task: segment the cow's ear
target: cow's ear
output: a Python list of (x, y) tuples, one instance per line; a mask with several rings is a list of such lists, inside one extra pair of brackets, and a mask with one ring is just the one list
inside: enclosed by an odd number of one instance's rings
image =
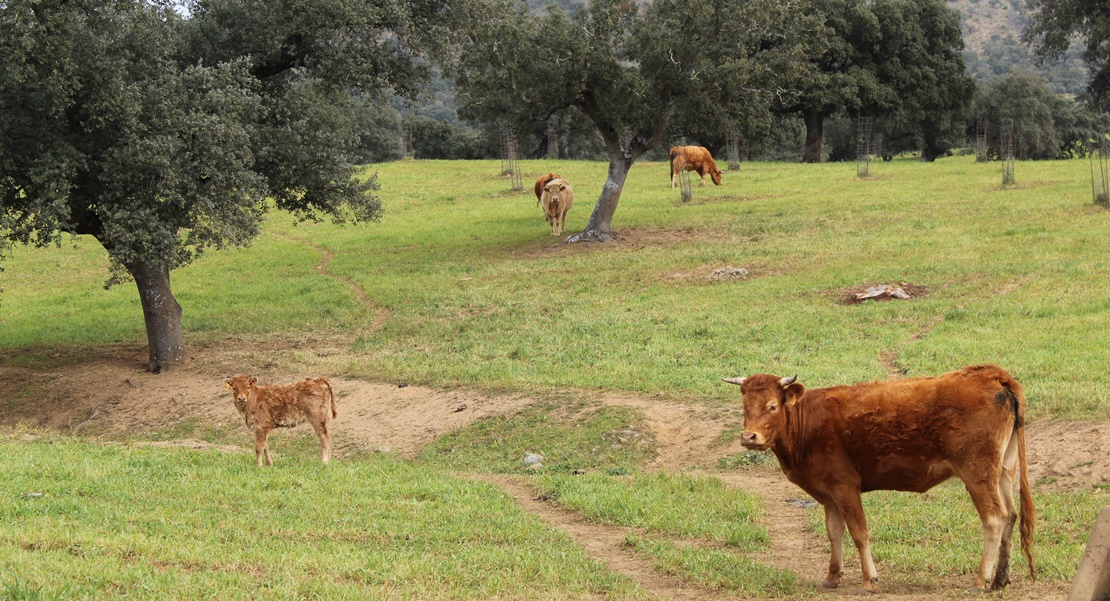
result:
[(566, 190), (567, 189), (567, 185), (566, 184), (562, 184), (560, 187), (560, 190), (561, 192)]
[(250, 379), (250, 384), (254, 385), (257, 381), (257, 378), (253, 376), (251, 376)]
[(232, 380), (229, 378), (225, 380), (225, 386), (227, 389), (231, 389), (233, 388), (231, 382)]
[(792, 384), (784, 390), (787, 405), (792, 406), (798, 402), (804, 395), (806, 390), (803, 384), (797, 382)]

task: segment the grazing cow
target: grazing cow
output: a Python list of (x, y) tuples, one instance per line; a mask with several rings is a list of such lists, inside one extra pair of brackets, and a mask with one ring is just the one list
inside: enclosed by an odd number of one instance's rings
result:
[(845, 524), (858, 550), (862, 569), (862, 589), (876, 592), (877, 575), (870, 551), (861, 494), (875, 489), (924, 492), (955, 475), (963, 481), (981, 520), (985, 546), (974, 585), (980, 590), (998, 589), (1008, 584), (1013, 530), (1018, 514), (1012, 493), (1016, 477), (1020, 479), (1021, 544), (1034, 580), (1032, 540), (1036, 516), (1028, 480), (1024, 430), (1025, 400), (1020, 384), (1008, 373), (995, 365), (980, 365), (937, 376), (806, 390), (795, 378), (763, 374), (724, 380), (741, 386), (744, 416), (741, 444), (748, 449), (773, 450), (786, 476), (824, 506), (827, 535), (831, 545), (831, 560), (823, 587), (837, 588), (842, 574), (842, 542)]
[(564, 179), (556, 178), (547, 183), (541, 197), (541, 202), (547, 221), (551, 226), (551, 235), (558, 236), (565, 228), (565, 222), (566, 216), (573, 204), (574, 196), (571, 186)]
[(537, 198), (537, 206), (540, 206), (543, 191), (549, 181), (560, 178), (562, 177), (558, 174), (554, 173), (549, 173), (540, 177), (536, 181), (534, 190)]
[(307, 420), (312, 426), (321, 442), (323, 463), (327, 464), (330, 459), (332, 419), (336, 417), (336, 404), (332, 388), (327, 378), (308, 378), (292, 384), (259, 386), (255, 377), (247, 375), (239, 375), (225, 380), (226, 388), (232, 390), (234, 406), (243, 415), (245, 424), (255, 432), (257, 466), (262, 466), (264, 457), (266, 465), (272, 466), (273, 462), (268, 449), (268, 435), (273, 428), (297, 426)]
[(715, 185), (721, 185), (721, 179), (722, 173), (717, 167), (710, 151), (703, 147), (697, 146), (675, 146), (670, 149), (671, 180), (672, 188), (676, 186), (677, 176), (682, 170), (695, 171), (702, 177), (699, 186), (705, 186), (705, 176), (708, 172)]

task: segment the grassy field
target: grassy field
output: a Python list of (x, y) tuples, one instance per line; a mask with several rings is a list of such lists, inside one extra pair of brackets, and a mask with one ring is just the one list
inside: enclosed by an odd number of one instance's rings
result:
[[(1092, 205), (1086, 161), (1020, 163), (1015, 186), (1001, 188), (999, 167), (959, 157), (928, 164), (907, 160), (877, 164), (870, 179), (858, 180), (851, 165), (744, 164), (742, 172), (726, 174), (725, 186), (700, 189), (687, 205), (668, 187), (664, 163), (637, 164), (632, 170), (612, 227), (626, 239), (614, 245), (556, 245), (529, 190), (513, 193), (497, 162), (408, 162), (377, 166), (387, 215), (382, 222), (343, 227), (294, 223), (284, 214), (272, 214), (261, 238), (250, 248), (211, 252), (173, 275), (188, 341), (232, 335), (285, 335), (309, 330), (353, 341), (349, 375), (385, 380), (516, 390), (607, 388), (687, 399), (721, 400), (733, 397), (718, 377), (763, 372), (794, 374), (811, 386), (885, 378), (892, 369), (911, 375), (935, 374), (978, 362), (995, 362), (1011, 370), (1026, 387), (1032, 418), (1110, 418), (1110, 370), (1105, 370), (1110, 314), (1110, 212)], [(94, 242), (80, 237), (52, 250), (16, 248), (4, 262), (0, 349), (144, 341), (138, 297), (129, 284), (104, 291), (106, 258)], [(530, 162), (525, 177), (555, 169), (573, 183), (577, 197), (567, 231), (581, 230), (604, 182), (605, 164), (581, 162)], [(905, 282), (923, 289), (913, 301), (843, 305), (845, 291), (867, 285)], [(747, 279), (715, 281), (703, 277), (724, 265), (749, 269)], [(389, 312), (383, 328), (370, 327), (382, 310)]]
[[(1000, 166), (960, 157), (927, 164), (905, 160), (872, 165), (873, 178), (856, 179), (853, 165), (745, 164), (720, 187), (696, 188), (693, 202), (682, 204), (661, 162), (634, 166), (612, 226), (623, 239), (613, 244), (566, 246), (550, 236), (527, 180), (552, 170), (565, 175), (577, 193), (567, 232), (582, 229), (605, 181), (604, 163), (525, 161), (525, 192), (512, 192), (496, 161), (397, 163), (377, 166), (386, 213), (383, 222), (348, 226), (297, 223), (275, 212), (252, 247), (212, 252), (173, 274), (175, 294), (183, 306), (186, 342), (250, 338), (331, 337), (349, 347), (340, 376), (548, 395), (606, 389), (714, 405), (737, 400), (719, 378), (762, 372), (793, 374), (810, 386), (943, 372), (977, 362), (998, 362), (1024, 383), (1031, 420), (1110, 418), (1110, 370), (1106, 370), (1110, 322), (1110, 212), (1092, 205), (1086, 161), (1018, 163), (1016, 185), (1002, 188)], [(645, 598), (638, 586), (586, 558), (579, 546), (520, 509), (502, 491), (467, 474), (520, 471), (514, 448), (548, 448), (547, 470), (531, 479), (549, 498), (595, 521), (632, 529), (626, 546), (668, 573), (701, 585), (759, 596), (796, 596), (814, 592), (794, 574), (758, 565), (749, 552), (766, 539), (758, 501), (709, 477), (642, 473), (653, 452), (650, 439), (610, 452), (606, 437), (619, 428), (640, 427), (635, 411), (591, 406), (573, 393), (554, 403), (483, 421), (437, 440), (413, 463), (376, 454), (358, 455), (321, 470), (310, 434), (273, 470), (258, 470), (243, 456), (105, 444), (50, 435), (32, 440), (11, 434), (0, 443), (0, 599), (137, 598), (324, 598), (419, 599)], [(51, 249), (13, 248), (0, 275), (0, 356), (12, 366), (48, 363), (56, 350), (146, 341), (138, 298), (132, 285), (103, 290), (107, 259), (93, 240), (77, 238)], [(921, 581), (967, 576), (980, 545), (973, 511), (960, 486), (946, 486), (926, 496), (868, 495), (879, 568), (920, 574)], [(1042, 524), (1037, 554), (1047, 580), (1070, 579), (1102, 496), (1096, 490), (1038, 495)], [(845, 294), (868, 285), (903, 283), (921, 294), (910, 301), (845, 305)], [(724, 266), (744, 267), (750, 276), (722, 281), (704, 277)], [(747, 469), (747, 455), (722, 463), (720, 469)], [(589, 478), (567, 478), (568, 471), (586, 468)]]

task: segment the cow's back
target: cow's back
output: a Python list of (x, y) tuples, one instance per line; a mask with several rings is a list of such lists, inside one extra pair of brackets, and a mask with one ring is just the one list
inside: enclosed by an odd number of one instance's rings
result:
[(808, 390), (798, 408), (808, 425), (791, 444), (795, 453), (810, 453), (795, 456), (804, 465), (802, 471), (815, 477), (844, 476), (843, 472), (857, 472), (862, 490), (906, 490), (922, 492), (964, 470), (966, 461), (978, 461), (986, 455), (998, 460), (998, 442), (1024, 420), (1024, 397), (1016, 381), (1004, 370), (995, 366), (975, 366), (936, 377), (877, 382)]

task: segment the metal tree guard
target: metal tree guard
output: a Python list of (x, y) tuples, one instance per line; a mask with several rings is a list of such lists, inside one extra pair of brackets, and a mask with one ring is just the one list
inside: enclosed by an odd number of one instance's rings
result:
[(856, 144), (857, 154), (857, 177), (870, 177), (871, 146), (872, 117), (858, 117)]
[(399, 142), (400, 155), (402, 159), (414, 159), (413, 130), (413, 118), (411, 117), (403, 122)]
[(977, 118), (976, 125), (976, 162), (986, 162), (988, 159), (988, 119), (986, 115), (981, 115)]
[(728, 157), (729, 171), (740, 171), (740, 164), (739, 133), (735, 130), (729, 130), (727, 137), (727, 153)]
[(559, 151), (559, 146), (557, 130), (555, 123), (552, 122), (548, 124), (547, 135), (547, 141), (548, 141), (546, 158), (553, 160), (558, 159)]
[(508, 153), (509, 147), (509, 140), (512, 136), (511, 126), (501, 125), (499, 135), (499, 151), (501, 162), (501, 176), (510, 174), (511, 170), (509, 163), (509, 157)]
[(507, 147), (508, 167), (511, 178), (512, 190), (519, 191), (523, 190), (522, 176), (518, 158), (518, 146), (516, 136), (510, 135), (507, 141)]
[(1107, 140), (1107, 134), (1103, 134), (1100, 138), (1097, 149), (1093, 149), (1089, 156), (1091, 167), (1093, 200), (1096, 205), (1110, 207), (1110, 178), (1108, 178), (1108, 163), (1110, 163), (1110, 145)]
[(999, 153), (1003, 166), (1002, 184), (1005, 186), (1015, 183), (1014, 166), (1014, 137), (1012, 125), (1009, 129), (1000, 131), (1000, 140)]
[[(692, 190), (688, 171), (684, 167), (679, 170), (677, 176), (679, 185), (681, 202), (686, 203), (692, 199)], [(676, 163), (680, 161), (683, 166), (685, 166), (685, 154), (684, 150), (680, 150), (676, 159)]]

